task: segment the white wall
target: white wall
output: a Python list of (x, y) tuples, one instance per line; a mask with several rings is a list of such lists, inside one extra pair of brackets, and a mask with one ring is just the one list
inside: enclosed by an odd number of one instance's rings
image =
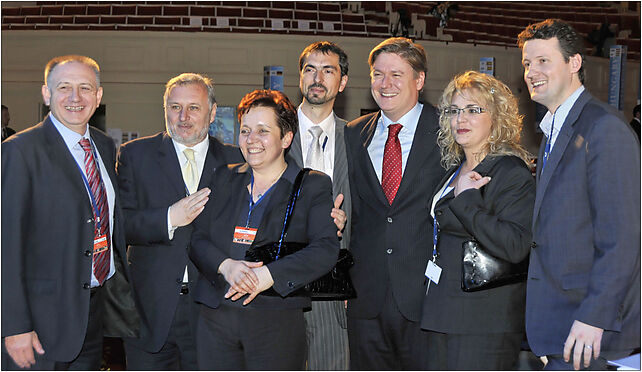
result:
[[(335, 111), (349, 121), (359, 116), (360, 108), (376, 108), (370, 95), (367, 59), (370, 50), (383, 39), (270, 34), (97, 31), (3, 31), (1, 35), (1, 100), (10, 110), (12, 128), (19, 130), (26, 128), (39, 121), (40, 91), (45, 63), (54, 56), (66, 54), (81, 54), (93, 57), (101, 65), (107, 127), (140, 132), (141, 136), (153, 134), (164, 128), (162, 101), (165, 81), (183, 72), (206, 73), (215, 80), (218, 105), (236, 106), (244, 94), (256, 88), (263, 88), (263, 65), (281, 65), (285, 67), (285, 93), (297, 104), (302, 100), (298, 87), (298, 55), (309, 43), (320, 40), (330, 40), (339, 44), (349, 56), (350, 67), (348, 87), (335, 104)], [(435, 104), (445, 86), (452, 76), (467, 69), (478, 69), (480, 57), (496, 57), (496, 77), (505, 82), (519, 98), (521, 110), (526, 116), (523, 142), (531, 152), (536, 152), (540, 136), (534, 133), (532, 121), (533, 107), (523, 80), (520, 49), (439, 42), (419, 41), (427, 50), (429, 67), (423, 99)], [(601, 100), (607, 100), (608, 78), (608, 59), (587, 57), (587, 88)], [(640, 79), (640, 63), (627, 61), (624, 113), (628, 119), (638, 98)]]

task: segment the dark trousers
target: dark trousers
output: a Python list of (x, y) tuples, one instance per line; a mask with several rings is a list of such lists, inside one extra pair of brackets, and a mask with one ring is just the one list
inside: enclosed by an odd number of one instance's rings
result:
[[(71, 361), (62, 362), (48, 359), (47, 348), (43, 345), (46, 354), (40, 355), (34, 350), (34, 354), (36, 363), (29, 368), (31, 370), (100, 370), (102, 359), (103, 343), (102, 320), (102, 311), (101, 288), (92, 289), (90, 297), (89, 316), (87, 322), (87, 331), (79, 355)], [(2, 346), (2, 370), (22, 370), (13, 361), (7, 352), (3, 339)]]
[(197, 324), (197, 357), (199, 370), (304, 370), (306, 347), (305, 328), (302, 309), (269, 309), (243, 308), (222, 304), (218, 308), (213, 309), (201, 304)]
[(398, 309), (392, 293), (389, 288), (381, 311), (378, 316), (372, 319), (363, 319), (348, 317), (348, 334), (350, 354), (350, 370), (425, 370), (427, 366), (428, 349), (427, 336), (421, 331), (419, 322), (410, 321), (403, 316)]
[(467, 334), (447, 334), (429, 331), (423, 331), (428, 337), (429, 351), (428, 370), (510, 370), (514, 369), (519, 356), (521, 343), (524, 338), (524, 333), (506, 333), (473, 335)]
[[(614, 360), (623, 358), (630, 355), (634, 350), (625, 350), (627, 351), (608, 352), (610, 351), (602, 352), (601, 353), (597, 360), (592, 359), (588, 368), (584, 367), (583, 361), (580, 361), (580, 370), (607, 370), (607, 360)], [(565, 362), (562, 355), (547, 355), (548, 362), (544, 368), (544, 370), (574, 370), (573, 363), (573, 355), (571, 352), (569, 363)]]
[(304, 312), (304, 316), (308, 348), (307, 351), (307, 370), (348, 370), (349, 366), (348, 349), (347, 322), (344, 301), (312, 301), (311, 307), (311, 311)]
[(158, 352), (151, 352), (143, 349), (129, 339), (124, 340), (128, 370), (197, 370), (195, 336), (195, 325), (198, 306), (192, 300), (189, 294), (180, 295), (172, 323), (165, 343)]

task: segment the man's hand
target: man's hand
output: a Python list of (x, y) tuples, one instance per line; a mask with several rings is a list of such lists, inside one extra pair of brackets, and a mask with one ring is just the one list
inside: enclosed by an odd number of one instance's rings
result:
[(490, 182), (491, 178), (487, 176), (483, 178), (478, 172), (472, 171), (465, 174), (460, 175), (455, 186), (454, 193), (456, 197), (462, 192), (468, 189), (474, 188), (478, 189)]
[(202, 212), (210, 194), (210, 188), (204, 188), (194, 193), (185, 197), (170, 206), (170, 224), (174, 227), (179, 227), (188, 225)]
[(38, 354), (44, 354), (45, 352), (41, 344), (35, 331), (5, 337), (5, 346), (9, 354), (15, 363), (21, 368), (27, 368), (35, 364), (35, 359), (33, 351), (35, 349)]
[(580, 366), (580, 362), (583, 354), (584, 358), (584, 367), (588, 368), (590, 364), (592, 354), (594, 359), (598, 358), (600, 353), (601, 341), (603, 329), (586, 324), (575, 319), (564, 345), (564, 351), (563, 355), (565, 362), (569, 362), (571, 353), (573, 350), (573, 365), (575, 370), (579, 370)]
[(230, 288), (224, 298), (228, 298), (237, 293), (245, 294), (254, 291), (260, 282), (258, 278), (252, 269), (263, 265), (263, 262), (251, 262), (227, 258), (219, 266), (218, 272), (222, 274), (227, 282), (230, 284)]
[(338, 237), (341, 237), (347, 221), (347, 215), (340, 207), (343, 202), (344, 198), (343, 194), (339, 194), (334, 202), (334, 208), (332, 209), (331, 216), (334, 220), (334, 222), (338, 229), (337, 234)]

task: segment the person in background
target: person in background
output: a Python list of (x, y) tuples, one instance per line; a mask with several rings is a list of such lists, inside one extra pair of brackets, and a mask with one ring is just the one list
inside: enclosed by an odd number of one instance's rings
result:
[(220, 143), (216, 138), (208, 136), (209, 124), (214, 121), (217, 107), (213, 82), (208, 77), (193, 73), (183, 73), (167, 81), (163, 101), (165, 114), (166, 130), (155, 135), (134, 140), (121, 146), (117, 166), (118, 181), (126, 220), (126, 238), (129, 245), (129, 260), (135, 297), (143, 317), (141, 337), (124, 339), (128, 370), (196, 370), (195, 322), (198, 309), (190, 294), (197, 279), (197, 271), (188, 258), (187, 251), (193, 229), (191, 223), (202, 211), (210, 193), (209, 185), (215, 169), (226, 164), (243, 160), (238, 148)]
[(420, 331), (421, 308), (426, 289), (424, 270), (430, 254), (426, 244), (432, 231), (432, 221), (426, 208), (427, 195), (432, 195), (444, 172), (439, 163), (439, 150), (437, 145), (438, 115), (434, 106), (417, 102), (426, 78), (427, 62), (424, 47), (405, 38), (389, 38), (373, 48), (369, 56), (372, 95), (381, 110), (354, 120), (346, 126), (345, 133), (352, 207), (350, 250), (354, 256), (354, 266), (349, 270), (358, 297), (348, 301), (348, 330), (351, 370), (375, 370), (426, 369), (426, 336)]
[[(333, 185), (333, 196), (335, 200), (335, 208), (341, 207), (349, 220), (351, 212), (351, 205), (344, 135), (346, 121), (338, 117), (333, 110), (334, 103), (338, 94), (344, 90), (348, 80), (348, 57), (338, 45), (327, 41), (319, 41), (307, 46), (299, 56), (300, 89), (303, 96), (303, 100), (297, 111), (299, 126), (287, 156), (293, 159), (300, 168), (306, 167), (325, 173), (331, 177)], [(304, 313), (308, 346), (307, 370), (345, 370), (349, 369), (348, 350), (347, 321), (344, 301), (313, 301), (311, 311)], [(348, 224), (339, 237), (341, 248), (349, 248), (350, 227)]]
[(638, 142), (640, 139), (640, 131), (641, 127), (640, 116), (640, 104), (637, 104), (633, 109), (632, 113), (633, 117), (630, 123), (631, 128), (633, 129), (636, 134), (638, 138)]
[(9, 127), (10, 117), (9, 111), (7, 106), (3, 105), (1, 105), (1, 113), (2, 127), (2, 131), (1, 140), (3, 141), (10, 136), (16, 133), (15, 130)]
[(336, 226), (331, 215), (333, 205), (331, 179), (323, 173), (312, 171), (305, 177), (287, 231), (286, 242), (306, 242), (307, 246), (298, 251), (270, 262), (247, 262), (244, 255), (249, 248), (279, 241), (284, 224), (285, 212), (295, 179), (301, 168), (284, 158), (298, 127), (296, 111), (286, 96), (274, 90), (255, 90), (244, 97), (237, 108), (240, 125), (239, 144), (246, 162), (217, 168), (210, 187), (213, 193), (202, 214), (196, 220), (189, 255), (200, 273), (194, 296), (200, 307), (197, 323), (197, 355), (199, 368), (205, 370), (258, 370), (300, 370), (305, 368), (306, 340), (303, 309), (311, 306), (309, 297), (298, 292), (308, 283), (329, 272), (336, 262), (339, 249)]
[(124, 235), (124, 223), (114, 169), (116, 150), (113, 140), (97, 129), (89, 127), (88, 122), (101, 101), (103, 89), (100, 85), (100, 68), (94, 59), (78, 55), (66, 55), (51, 59), (44, 69), (43, 101), (51, 109), (44, 121), (2, 142), (2, 254), (2, 369), (67, 370), (100, 370), (103, 353), (103, 337), (138, 336), (140, 318), (131, 293)]
[(468, 71), (453, 78), (445, 89), (440, 100), (440, 127), (438, 144), (441, 150), (441, 163), (447, 171), (428, 207), (438, 227), (437, 244), (434, 248), (432, 262), (442, 270), (439, 279), (430, 283), (424, 300), (421, 325), (428, 335), (429, 370), (509, 370), (514, 368), (525, 335), (524, 321), (526, 282), (519, 282), (477, 292), (465, 292), (461, 289), (462, 277), (462, 244), (473, 237), (479, 244), (480, 248), (498, 258), (516, 264), (525, 260), (530, 251), (532, 214), (535, 197), (535, 181), (529, 169), (530, 156), (519, 143), (523, 116), (519, 114), (517, 100), (507, 86), (490, 75), (474, 71)]
[(526, 329), (530, 349), (547, 363), (545, 368), (551, 370), (605, 369), (607, 360), (625, 357), (640, 345), (640, 145), (619, 113), (610, 106), (594, 98), (584, 87), (584, 45), (582, 39), (572, 27), (558, 19), (549, 19), (529, 26), (518, 35), (525, 80), (531, 99), (547, 107), (548, 112), (540, 123), (544, 136), (540, 148), (537, 166), (537, 190), (533, 218), (533, 234), (527, 286)]

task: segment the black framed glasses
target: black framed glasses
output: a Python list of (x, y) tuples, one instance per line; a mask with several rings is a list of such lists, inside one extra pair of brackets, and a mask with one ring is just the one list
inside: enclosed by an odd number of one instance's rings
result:
[(443, 114), (450, 117), (457, 116), (461, 113), (465, 115), (478, 115), (487, 111), (484, 108), (476, 106), (468, 106), (463, 108), (459, 108), (452, 106), (454, 107), (448, 107), (443, 110)]

